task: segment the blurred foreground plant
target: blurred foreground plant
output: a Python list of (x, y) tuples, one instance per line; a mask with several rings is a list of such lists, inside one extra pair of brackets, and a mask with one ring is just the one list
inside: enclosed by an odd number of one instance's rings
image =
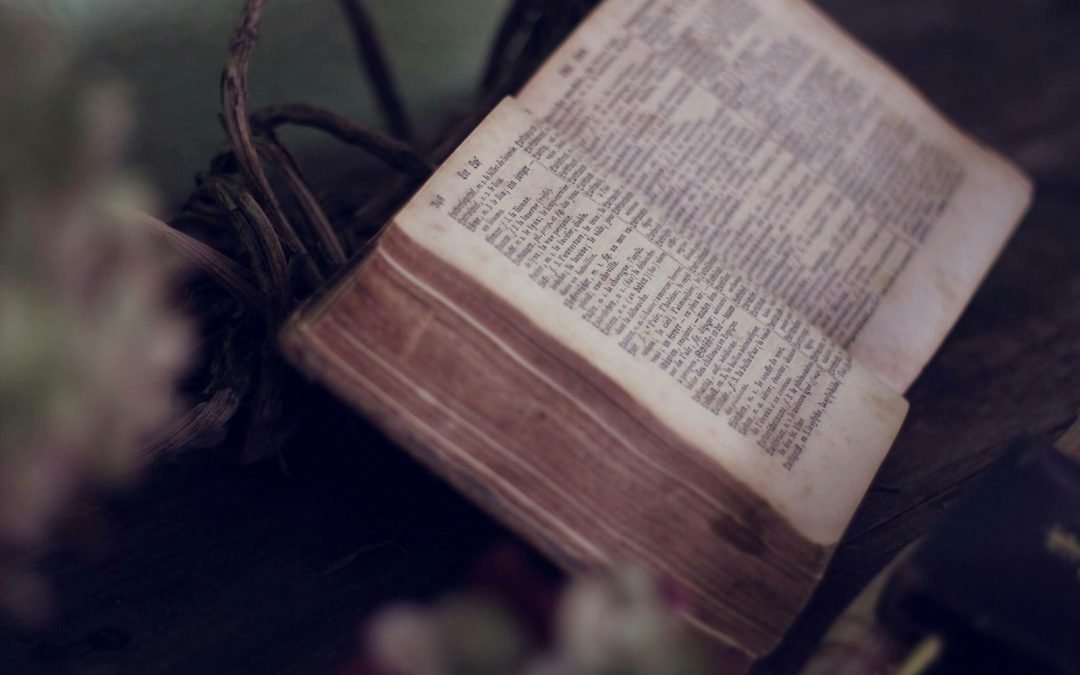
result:
[(65, 509), (85, 490), (128, 477), (140, 464), (139, 449), (174, 412), (174, 384), (186, 360), (192, 331), (170, 305), (178, 270), (156, 234), (112, 209), (137, 206), (140, 194), (117, 175), (129, 116), (122, 90), (81, 77), (45, 23), (17, 11), (0, 9), (0, 310), (0, 606), (30, 618), (44, 609), (44, 594), (31, 566)]
[[(538, 593), (543, 596), (543, 580), (522, 578), (521, 563), (510, 561), (511, 584), (505, 583), (507, 564), (503, 564), (503, 583), (467, 593), (450, 596), (429, 606), (396, 605), (377, 613), (365, 630), (364, 657), (344, 672), (348, 675), (705, 675), (710, 661), (704, 644), (679, 620), (679, 604), (644, 571), (632, 566), (575, 580), (551, 603), (535, 600)], [(538, 611), (550, 616), (536, 617)]]

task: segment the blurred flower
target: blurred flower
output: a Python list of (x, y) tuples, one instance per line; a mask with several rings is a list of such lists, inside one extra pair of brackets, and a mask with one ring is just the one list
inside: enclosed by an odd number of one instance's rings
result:
[(558, 644), (560, 653), (586, 673), (632, 675), (694, 675), (705, 672), (705, 660), (699, 644), (688, 633), (678, 618), (675, 605), (667, 598), (658, 584), (641, 568), (626, 567), (605, 575), (582, 579), (568, 589), (560, 606), (558, 616)]
[[(541, 608), (543, 603), (521, 604), (522, 583), (508, 583), (507, 558), (498, 561), (496, 584), (481, 578), (477, 590), (445, 598), (429, 606), (395, 605), (380, 612), (367, 624), (363, 657), (345, 673), (357, 675), (705, 675), (709, 661), (705, 647), (679, 620), (678, 607), (649, 575), (635, 566), (574, 580), (564, 590), (552, 615), (541, 620), (552, 624), (551, 630), (539, 633), (527, 627), (537, 625), (537, 617), (520, 615), (509, 608)], [(523, 565), (518, 577), (538, 585), (549, 583)], [(510, 598), (499, 591), (510, 590)], [(549, 631), (554, 639), (542, 637)]]
[(503, 675), (512, 671), (524, 654), (525, 640), (514, 616), (497, 603), (480, 596), (459, 595), (445, 599), (432, 608), (403, 605), (394, 606), (384, 611), (371, 625), (368, 640), (374, 661), (390, 672), (405, 675), (451, 675), (461, 673), (473, 675)]
[(28, 612), (41, 608), (41, 585), (29, 566), (67, 505), (84, 489), (117, 481), (131, 474), (140, 465), (138, 449), (174, 413), (174, 384), (186, 360), (192, 330), (169, 304), (178, 270), (154, 234), (110, 210), (115, 206), (138, 207), (144, 194), (117, 175), (129, 118), (122, 89), (80, 77), (46, 24), (14, 9), (0, 10), (0, 233), (0, 603)]

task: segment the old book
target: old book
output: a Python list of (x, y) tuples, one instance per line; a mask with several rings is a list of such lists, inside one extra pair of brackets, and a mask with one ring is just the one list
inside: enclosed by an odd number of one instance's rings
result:
[(904, 392), (939, 345), (1027, 207), (1030, 182), (1006, 162), (956, 130), (902, 81), (802, 0), (606, 0), (515, 97), (500, 104), (387, 226), (367, 259), (290, 322), (282, 340), (295, 363), (359, 408), (422, 461), (572, 572), (632, 559), (679, 583), (692, 600), (686, 619), (716, 640), (730, 672), (741, 672), (774, 646), (807, 599), (906, 414)]

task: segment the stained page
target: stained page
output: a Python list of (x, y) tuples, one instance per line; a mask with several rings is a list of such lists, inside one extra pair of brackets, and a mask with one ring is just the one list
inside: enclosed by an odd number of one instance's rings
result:
[(1010, 165), (955, 130), (904, 82), (805, 3), (798, 0), (606, 0), (544, 66), (518, 98), (542, 122), (579, 147), (586, 158), (636, 191), (657, 215), (648, 238), (704, 280), (734, 271), (781, 300), (899, 391), (906, 390), (945, 337), (1030, 201), (1030, 183)]

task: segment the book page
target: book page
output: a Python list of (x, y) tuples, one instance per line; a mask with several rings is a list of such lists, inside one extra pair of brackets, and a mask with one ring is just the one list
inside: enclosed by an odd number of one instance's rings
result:
[(734, 272), (711, 268), (707, 277), (651, 238), (662, 226), (643, 199), (584, 160), (574, 145), (545, 128), (509, 98), (486, 119), (393, 221), (400, 232), (522, 312), (529, 321), (583, 357), (657, 416), (664, 424), (761, 496), (811, 541), (830, 545), (838, 539), (897, 432), (907, 403), (791, 309)]
[(901, 393), (911, 384), (951, 328), (1030, 200), (1030, 185), (1017, 171), (952, 128), (906, 84), (801, 0), (606, 0), (523, 89), (518, 99), (533, 115), (580, 147), (588, 159), (643, 195), (659, 216), (650, 238), (706, 279), (720, 270), (734, 270), (788, 304)]

